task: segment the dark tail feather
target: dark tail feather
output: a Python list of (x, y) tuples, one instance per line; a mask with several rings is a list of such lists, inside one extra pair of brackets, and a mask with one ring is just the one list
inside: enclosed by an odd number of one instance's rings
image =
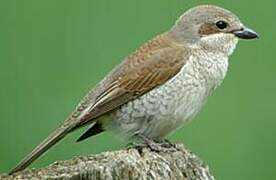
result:
[(61, 127), (56, 130), (52, 133), (42, 142), (30, 153), (13, 169), (11, 171), (9, 174), (12, 174), (25, 169), (27, 167), (34, 161), (38, 158), (46, 151), (58, 142), (68, 134), (72, 130), (71, 126), (66, 126), (68, 127)]
[(100, 133), (104, 131), (103, 127), (102, 127), (101, 123), (96, 122), (96, 123), (91, 126), (93, 127), (91, 127), (84, 133), (78, 138), (76, 142), (79, 142), (84, 140), (90, 137)]

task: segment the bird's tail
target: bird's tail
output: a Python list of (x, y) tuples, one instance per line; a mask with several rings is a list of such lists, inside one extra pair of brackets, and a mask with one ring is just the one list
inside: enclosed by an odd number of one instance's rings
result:
[(43, 141), (30, 153), (13, 169), (11, 170), (9, 174), (12, 174), (25, 169), (27, 167), (34, 161), (38, 158), (46, 151), (53, 146), (63, 138), (70, 132), (72, 131), (72, 126), (61, 126), (53, 132)]

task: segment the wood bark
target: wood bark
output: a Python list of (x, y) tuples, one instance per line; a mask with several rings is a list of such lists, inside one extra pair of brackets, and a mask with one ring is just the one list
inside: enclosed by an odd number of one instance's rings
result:
[(109, 152), (105, 152), (95, 155), (77, 157), (70, 160), (56, 162), (49, 166), (39, 169), (28, 169), (17, 173), (13, 175), (0, 175), (0, 179), (7, 180), (33, 180), (40, 179), (63, 180), (126, 180), (130, 179), (133, 180), (161, 180), (165, 179), (198, 180), (214, 180), (214, 177), (210, 173), (207, 165), (195, 155), (184, 147), (183, 145), (178, 144), (176, 148), (170, 149), (162, 147), (158, 152), (145, 148), (138, 150), (134, 148)]

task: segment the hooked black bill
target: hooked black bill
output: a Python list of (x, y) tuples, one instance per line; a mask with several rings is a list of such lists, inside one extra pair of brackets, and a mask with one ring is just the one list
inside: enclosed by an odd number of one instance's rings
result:
[(233, 31), (232, 33), (237, 37), (243, 39), (254, 39), (259, 37), (258, 34), (254, 31), (248, 28), (241, 28), (243, 29)]

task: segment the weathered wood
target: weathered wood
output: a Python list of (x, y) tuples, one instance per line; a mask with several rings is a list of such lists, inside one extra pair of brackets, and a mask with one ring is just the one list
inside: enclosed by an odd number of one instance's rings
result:
[(44, 179), (67, 180), (74, 180), (78, 179), (85, 180), (108, 180), (143, 179), (148, 180), (155, 179), (159, 180), (164, 179), (199, 180), (214, 180), (214, 177), (210, 173), (208, 167), (197, 157), (182, 145), (176, 145), (179, 147), (174, 150), (170, 150), (163, 148), (158, 153), (145, 148), (140, 151), (133, 149), (129, 149), (102, 153), (95, 155), (78, 157), (70, 160), (56, 162), (46, 168), (26, 170), (17, 173), (11, 176), (1, 174), (0, 179), (10, 180), (33, 179)]

